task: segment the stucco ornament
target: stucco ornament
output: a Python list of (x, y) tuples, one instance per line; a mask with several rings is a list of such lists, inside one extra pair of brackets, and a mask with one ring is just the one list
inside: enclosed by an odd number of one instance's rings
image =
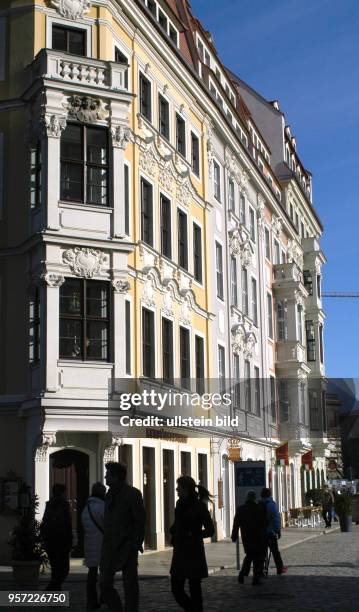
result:
[(147, 150), (141, 153), (139, 158), (139, 162), (140, 168), (151, 176), (155, 176), (156, 172), (157, 164), (155, 157), (151, 149), (147, 149)]
[(191, 308), (190, 303), (188, 297), (185, 297), (181, 305), (180, 312), (180, 316), (179, 318), (180, 322), (186, 325), (189, 325), (191, 321), (190, 314)]
[(183, 206), (187, 207), (189, 204), (190, 199), (191, 195), (191, 192), (188, 181), (184, 181), (177, 184), (176, 194), (176, 198)]
[(145, 281), (145, 282), (142, 295), (142, 300), (144, 304), (150, 307), (155, 305), (155, 292), (153, 284), (153, 279), (149, 275)]
[(233, 351), (235, 354), (239, 354), (244, 348), (245, 331), (243, 325), (237, 323), (233, 325), (231, 329), (232, 337), (232, 347)]
[(287, 258), (288, 262), (292, 262), (296, 263), (301, 269), (303, 266), (303, 255), (302, 250), (296, 242), (295, 240), (290, 240), (288, 245), (287, 254)]
[(52, 115), (50, 116), (46, 114), (43, 118), (42, 123), (45, 132), (48, 137), (53, 137), (58, 138), (61, 136), (61, 132), (65, 129), (66, 125), (66, 119), (64, 116)]
[(75, 20), (75, 19), (82, 18), (91, 8), (91, 0), (50, 0), (51, 6), (57, 10), (63, 17), (68, 18)]
[(107, 119), (108, 113), (101, 100), (97, 98), (93, 98), (88, 96), (78, 96), (74, 95), (69, 98), (68, 103), (68, 112), (70, 117), (73, 117), (83, 122), (94, 122), (97, 120), (102, 120)]
[(129, 281), (122, 279), (116, 279), (112, 280), (112, 285), (114, 289), (117, 293), (122, 293), (122, 294), (126, 293), (130, 289), (130, 285)]
[(77, 248), (65, 250), (62, 257), (64, 263), (68, 264), (71, 270), (75, 275), (86, 278), (90, 278), (99, 273), (106, 256), (100, 251), (93, 249), (85, 248), (83, 249)]
[(171, 288), (168, 288), (165, 292), (164, 294), (162, 306), (162, 313), (168, 316), (172, 316), (173, 314), (173, 297)]
[(50, 272), (42, 275), (41, 277), (47, 286), (56, 288), (57, 287), (61, 287), (61, 286), (65, 281), (64, 275)]
[(48, 452), (49, 446), (55, 445), (56, 441), (56, 433), (52, 432), (43, 432), (40, 436), (38, 442), (35, 452), (35, 461), (40, 462), (47, 461), (48, 456)]
[(113, 146), (117, 147), (121, 149), (125, 150), (128, 144), (131, 140), (131, 131), (129, 127), (121, 125), (111, 127), (111, 133)]

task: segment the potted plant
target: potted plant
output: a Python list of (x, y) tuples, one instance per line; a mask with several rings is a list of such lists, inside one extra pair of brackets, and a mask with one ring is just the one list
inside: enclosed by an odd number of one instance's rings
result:
[(347, 532), (351, 531), (352, 521), (352, 516), (353, 496), (347, 492), (343, 492), (336, 494), (334, 502), (334, 508), (335, 512), (339, 519), (340, 527), (342, 532)]
[[(36, 520), (35, 516), (38, 505), (38, 500), (36, 496), (32, 497), (28, 492), (28, 501), (22, 508), (22, 515), (13, 529), (10, 535), (9, 543), (12, 551), (12, 564), (14, 580), (19, 587), (31, 587), (35, 589), (38, 587), (40, 566), (46, 564), (46, 554), (43, 548), (40, 532), (40, 523)], [(25, 497), (24, 488), (21, 494)]]

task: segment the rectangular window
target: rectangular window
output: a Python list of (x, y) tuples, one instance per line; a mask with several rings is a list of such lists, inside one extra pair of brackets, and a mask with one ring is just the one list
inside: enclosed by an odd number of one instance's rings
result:
[(246, 225), (246, 203), (245, 196), (242, 194), (241, 193), (240, 200), (240, 222), (242, 225)]
[(180, 210), (178, 210), (178, 262), (180, 267), (188, 271), (188, 246), (187, 223), (187, 215)]
[(248, 275), (247, 270), (246, 268), (242, 268), (242, 310), (245, 315), (248, 315), (249, 308), (248, 291)]
[(202, 337), (195, 335), (195, 357), (196, 379), (196, 392), (200, 394), (200, 395), (204, 393), (204, 341)]
[(170, 23), (169, 28), (169, 37), (176, 46), (178, 46), (178, 33), (176, 29)]
[(147, 5), (148, 9), (152, 15), (156, 18), (157, 18), (157, 6), (155, 1), (153, 0), (147, 0)]
[(185, 121), (180, 115), (176, 114), (176, 148), (181, 155), (186, 156), (186, 128)]
[(233, 357), (233, 400), (235, 409), (240, 407), (240, 359), (238, 354), (234, 354)]
[(143, 376), (151, 378), (155, 378), (155, 340), (154, 317), (154, 313), (151, 311), (144, 308), (142, 310), (142, 348), (143, 370)]
[(67, 200), (89, 204), (108, 205), (108, 133), (106, 129), (81, 125), (68, 124), (61, 137), (61, 146), (60, 150), (61, 162), (61, 179), (60, 196), (62, 200)]
[(220, 171), (220, 167), (214, 160), (213, 164), (213, 168), (214, 188), (214, 196), (220, 203), (221, 199), (221, 188)]
[(163, 30), (167, 33), (168, 21), (166, 16), (159, 8), (158, 15), (158, 20), (159, 24)]
[(201, 229), (198, 225), (194, 223), (193, 226), (193, 254), (194, 260), (193, 264), (194, 268), (194, 277), (197, 282), (202, 283), (202, 234)]
[(83, 360), (92, 360), (109, 361), (110, 343), (110, 311), (109, 288), (107, 282), (91, 280), (72, 279), (68, 278), (60, 288), (60, 358)]
[(315, 335), (314, 324), (312, 320), (306, 320), (305, 324), (306, 330), (307, 357), (307, 361), (316, 361), (316, 344)]
[(312, 389), (308, 390), (309, 413), (310, 425), (310, 429), (317, 432), (320, 428), (320, 417), (319, 408), (318, 395), (317, 391)]
[(270, 412), (272, 424), (276, 422), (276, 389), (275, 378), (272, 376), (270, 376)]
[(181, 385), (183, 388), (190, 389), (190, 333), (188, 329), (180, 327), (180, 371)]
[(317, 285), (317, 298), (321, 299), (321, 275), (317, 275), (316, 277)]
[(162, 194), (161, 193), (160, 200), (161, 224), (161, 253), (168, 258), (172, 257), (171, 230), (171, 203), (169, 199)]
[(130, 212), (129, 189), (129, 168), (125, 163), (124, 168), (124, 205), (125, 227), (125, 231), (126, 235), (130, 235)]
[(152, 114), (151, 91), (151, 82), (142, 74), (140, 74), (140, 112), (142, 116), (146, 118), (150, 123), (152, 119)]
[(280, 246), (278, 241), (276, 239), (274, 242), (274, 264), (277, 265), (281, 263), (280, 258)]
[(223, 269), (223, 262), (222, 247), (217, 241), (215, 245), (216, 251), (216, 273), (217, 293), (217, 297), (223, 300), (224, 298), (224, 292)]
[(250, 368), (250, 362), (247, 360), (245, 360), (244, 365), (244, 375), (245, 379), (244, 381), (245, 401), (245, 410), (249, 412), (253, 411), (252, 410), (252, 391), (251, 387)]
[(30, 156), (30, 205), (31, 209), (39, 208), (41, 206), (42, 172), (41, 144), (39, 141), (35, 148), (31, 149)]
[(260, 375), (259, 368), (255, 366), (254, 370), (255, 374), (254, 387), (254, 402), (256, 415), (259, 416), (261, 415), (261, 411), (260, 390)]
[(303, 273), (303, 277), (304, 285), (309, 295), (313, 295), (313, 279), (310, 270), (304, 270)]
[(38, 286), (36, 287), (30, 296), (29, 301), (29, 359), (30, 363), (35, 363), (40, 360), (40, 295)]
[(52, 48), (63, 52), (80, 56), (86, 56), (86, 30), (78, 28), (72, 28), (53, 24), (52, 29)]
[(237, 262), (235, 257), (231, 255), (231, 271), (230, 269), (231, 277), (231, 305), (236, 306), (238, 306), (238, 292), (237, 271)]
[[(115, 49), (115, 62), (117, 63), (124, 64), (128, 66), (128, 59), (116, 46)], [(128, 88), (128, 67), (125, 71), (124, 76), (124, 85), (127, 90)]]
[(224, 393), (225, 392), (226, 384), (225, 375), (226, 377), (225, 368), (225, 350), (223, 346), (219, 345), (218, 346), (218, 369), (219, 387), (220, 393)]
[(252, 296), (252, 319), (255, 326), (258, 326), (258, 310), (257, 289), (257, 283), (256, 279), (252, 278), (251, 284), (252, 284), (251, 290)]
[(250, 207), (249, 211), (250, 231), (250, 237), (253, 243), (254, 242), (255, 242), (256, 237), (255, 226), (255, 211)]
[(203, 487), (208, 488), (208, 474), (207, 455), (203, 453), (198, 453), (198, 476), (199, 482)]
[(268, 228), (266, 226), (265, 231), (265, 256), (270, 262), (271, 257), (270, 248), (270, 233)]
[(170, 132), (169, 133), (170, 128), (169, 111), (169, 104), (167, 100), (163, 96), (159, 95), (159, 103), (158, 101), (159, 107), (159, 131), (162, 136), (168, 140), (169, 140)]
[(192, 132), (191, 133), (191, 164), (193, 173), (197, 176), (199, 176), (200, 172), (200, 168), (199, 147), (199, 140), (197, 136)]
[(273, 338), (273, 315), (272, 298), (271, 294), (267, 293), (267, 314), (268, 330), (268, 334), (269, 338)]
[(141, 179), (141, 240), (145, 242), (151, 246), (153, 246), (153, 186), (144, 179)]
[(162, 318), (162, 366), (163, 380), (169, 384), (173, 384), (174, 374), (174, 369), (173, 358), (174, 354), (173, 347), (173, 323), (166, 318)]
[(286, 307), (284, 301), (279, 301), (277, 304), (277, 338), (280, 342), (287, 339), (287, 326)]
[(290, 404), (289, 402), (288, 385), (288, 381), (282, 379), (279, 383), (279, 415), (281, 424), (289, 421), (289, 408)]
[(125, 303), (125, 331), (126, 353), (126, 374), (129, 375), (131, 374), (131, 335), (132, 337), (131, 330), (131, 305), (130, 301), (126, 300)]
[(323, 335), (323, 325), (320, 324), (319, 327), (319, 342), (320, 360), (321, 364), (325, 363), (324, 362), (324, 354)]
[(297, 307), (297, 336), (299, 343), (303, 345), (303, 308), (302, 306), (298, 304)]
[(233, 180), (230, 180), (229, 183), (229, 188), (228, 195), (229, 201), (228, 206), (231, 211), (235, 212), (235, 188)]

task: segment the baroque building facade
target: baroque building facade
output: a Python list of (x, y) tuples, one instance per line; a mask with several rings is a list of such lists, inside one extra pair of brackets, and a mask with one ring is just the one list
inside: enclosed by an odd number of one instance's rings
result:
[[(103, 479), (105, 462), (120, 459), (128, 464), (128, 479), (143, 492), (147, 514), (146, 547), (159, 550), (167, 545), (175, 500), (175, 481), (180, 474), (189, 474), (212, 490), (218, 539), (229, 535), (235, 507), (233, 448), (241, 460), (265, 460), (267, 484), (271, 485), (283, 512), (302, 505), (306, 491), (323, 483), (325, 468), (323, 313), (320, 295), (321, 266), (325, 261), (318, 242), (323, 229), (312, 205), (311, 178), (298, 157), (295, 141), (276, 103), (268, 103), (222, 65), (211, 38), (191, 12), (189, 3), (172, 0), (25, 0), (21, 3), (6, 0), (0, 11), (0, 241), (1, 427), (3, 508), (7, 483), (27, 482), (39, 497), (41, 513), (54, 480), (67, 483), (75, 529), (91, 483)], [(162, 428), (140, 425), (131, 430), (121, 422), (120, 397), (134, 380), (141, 390), (147, 386), (202, 393), (204, 381), (214, 381), (221, 390), (231, 388), (232, 407), (220, 411), (238, 420), (233, 427)], [(157, 413), (143, 404), (130, 413), (142, 419)], [(0, 511), (1, 533), (7, 532), (13, 515)]]

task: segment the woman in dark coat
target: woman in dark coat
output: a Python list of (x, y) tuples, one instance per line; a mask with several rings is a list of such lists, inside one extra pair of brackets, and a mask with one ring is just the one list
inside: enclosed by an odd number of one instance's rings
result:
[[(203, 612), (201, 579), (208, 577), (208, 573), (203, 540), (214, 535), (214, 525), (207, 507), (206, 502), (211, 501), (209, 491), (200, 485), (196, 485), (194, 480), (188, 476), (182, 476), (177, 481), (177, 490), (179, 498), (175, 510), (175, 521), (170, 530), (172, 536), (173, 554), (172, 562), (170, 571), (172, 592), (176, 601), (182, 609), (188, 612)], [(189, 596), (185, 591), (184, 586), (187, 579), (189, 583)]]

